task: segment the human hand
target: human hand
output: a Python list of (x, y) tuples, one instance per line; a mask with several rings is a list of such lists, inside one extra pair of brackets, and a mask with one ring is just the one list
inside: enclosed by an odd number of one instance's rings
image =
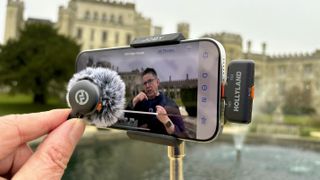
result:
[(167, 112), (164, 107), (163, 107), (159, 105), (157, 105), (156, 108), (157, 118), (161, 123), (165, 124), (169, 121), (170, 121), (169, 117), (167, 116)]
[[(86, 125), (79, 119), (73, 119), (66, 121), (69, 114), (70, 114), (70, 110), (66, 109), (58, 109), (45, 112), (20, 115), (11, 115), (0, 117), (0, 179), (6, 178), (21, 179), (61, 179), (68, 162), (76, 145), (83, 133)], [(48, 134), (41, 144), (40, 144), (34, 153), (26, 143), (44, 135)]]
[(140, 92), (138, 95), (133, 98), (133, 103), (132, 101), (134, 107), (138, 102), (145, 100), (145, 99), (148, 100), (148, 99), (147, 95), (143, 92)]

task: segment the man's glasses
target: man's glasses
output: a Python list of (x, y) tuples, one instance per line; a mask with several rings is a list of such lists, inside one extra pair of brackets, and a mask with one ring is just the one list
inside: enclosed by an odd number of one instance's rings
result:
[(144, 82), (143, 81), (144, 86), (150, 85), (155, 79), (150, 79), (148, 80)]

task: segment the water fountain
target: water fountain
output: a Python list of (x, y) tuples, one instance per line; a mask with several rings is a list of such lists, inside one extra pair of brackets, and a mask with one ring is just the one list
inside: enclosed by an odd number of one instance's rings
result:
[[(267, 179), (281, 180), (285, 179), (292, 180), (304, 179), (317, 180), (320, 176), (320, 155), (319, 151), (311, 151), (306, 148), (293, 148), (271, 144), (260, 145), (251, 143), (244, 145), (241, 137), (234, 143), (224, 140), (209, 144), (198, 144), (186, 143), (188, 152), (184, 165), (184, 172), (185, 179), (199, 180), (206, 179), (233, 180), (245, 180), (250, 179), (269, 180)], [(111, 134), (102, 134), (83, 139), (78, 146), (69, 164), (63, 179), (67, 180), (104, 179), (149, 179), (156, 180), (169, 179), (170, 175), (166, 147), (143, 142), (130, 140), (125, 137), (122, 139), (107, 139), (101, 137), (112, 136)], [(235, 161), (235, 147), (239, 148), (241, 153), (241, 161)], [(241, 126), (238, 133), (244, 132)]]
[(249, 128), (248, 125), (246, 125), (232, 124), (231, 126), (232, 130), (232, 134), (234, 143), (234, 145), (236, 152), (236, 157), (237, 161), (240, 161), (241, 159), (241, 151), (242, 151), (245, 139), (246, 136)]
[(283, 123), (284, 119), (284, 114), (283, 116), (281, 105), (278, 105), (278, 106), (272, 115), (272, 118), (273, 122), (279, 123)]

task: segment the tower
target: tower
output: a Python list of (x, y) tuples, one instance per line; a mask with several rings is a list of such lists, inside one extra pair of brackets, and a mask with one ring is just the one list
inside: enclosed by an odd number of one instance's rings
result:
[(187, 23), (179, 23), (177, 26), (177, 32), (179, 32), (183, 34), (186, 39), (190, 38), (189, 37), (189, 24)]
[(24, 4), (22, 0), (8, 0), (7, 3), (6, 22), (5, 26), (4, 43), (5, 43), (10, 39), (15, 39), (19, 37), (19, 31), (22, 27), (24, 22), (23, 19)]
[(238, 59), (242, 57), (242, 51), (243, 53), (242, 46), (242, 38), (239, 34), (235, 34), (231, 33), (221, 32), (223, 33), (207, 34), (201, 37), (205, 37), (212, 38), (220, 42), (224, 47), (226, 52), (227, 58), (227, 64), (232, 60), (234, 59)]
[(162, 33), (162, 27), (158, 26), (154, 26), (153, 30), (153, 34), (151, 35), (161, 35)]

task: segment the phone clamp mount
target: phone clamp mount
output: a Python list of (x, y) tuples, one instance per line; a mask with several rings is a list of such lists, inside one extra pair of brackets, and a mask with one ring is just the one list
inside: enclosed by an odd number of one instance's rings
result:
[[(224, 116), (228, 121), (236, 123), (246, 124), (251, 123), (252, 105), (254, 94), (254, 60), (235, 60), (230, 62), (228, 67), (227, 82), (222, 82), (221, 91), (220, 95), (222, 100), (223, 105)], [(170, 180), (183, 180), (183, 158), (185, 155), (185, 143), (184, 141), (172, 136), (136, 131), (127, 131), (127, 136), (132, 139), (168, 146), (168, 155), (170, 163)], [(135, 48), (165, 45), (179, 44), (181, 40), (185, 39), (182, 33), (171, 33), (173, 34), (168, 34), (137, 38), (133, 40), (130, 44), (131, 47)], [(221, 67), (225, 67), (225, 62), (221, 62)], [(222, 68), (222, 76), (225, 76)]]

